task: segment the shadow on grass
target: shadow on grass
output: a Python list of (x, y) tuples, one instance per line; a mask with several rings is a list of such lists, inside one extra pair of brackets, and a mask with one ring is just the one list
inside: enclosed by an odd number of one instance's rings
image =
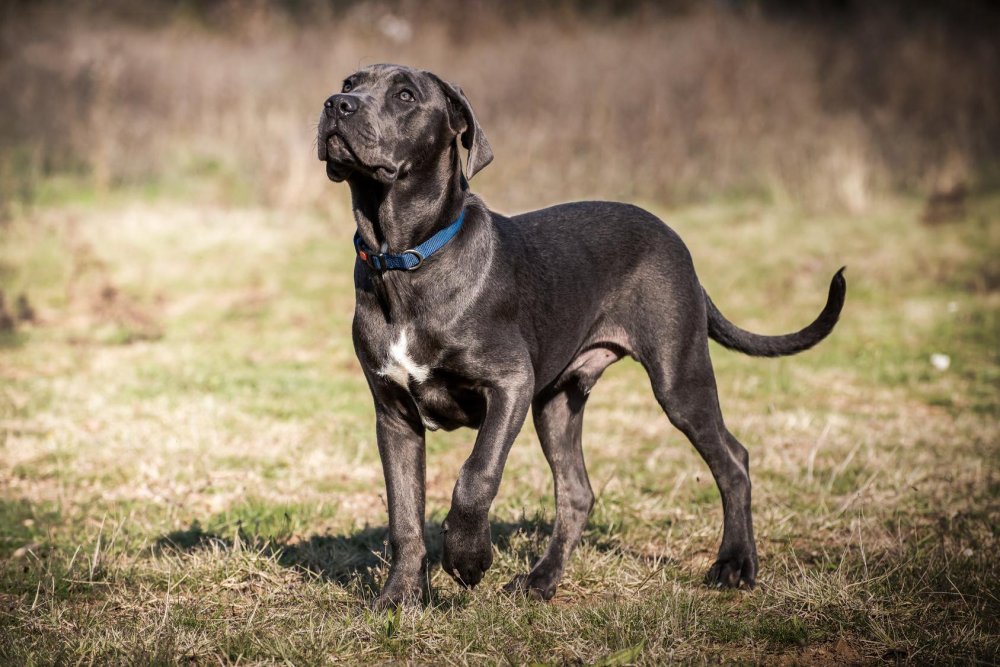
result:
[[(388, 525), (367, 526), (344, 533), (316, 535), (296, 541), (290, 541), (246, 533), (239, 524), (237, 530), (244, 547), (262, 550), (275, 556), (282, 566), (306, 569), (328, 580), (346, 583), (358, 576), (377, 568), (388, 559)], [(170, 532), (157, 539), (151, 550), (153, 554), (168, 552), (192, 552), (204, 549), (219, 548), (227, 551), (233, 547), (234, 538), (205, 530), (199, 522), (194, 522), (189, 528)], [(519, 557), (533, 551), (537, 540), (550, 537), (552, 530), (551, 522), (536, 518), (523, 518), (517, 521), (490, 521), (494, 544), (502, 551), (512, 551), (511, 542), (513, 536), (522, 532), (531, 537), (531, 543), (516, 550)], [(440, 564), (442, 552), (441, 527), (438, 522), (425, 523), (428, 552), (428, 564), (432, 567)]]
[[(361, 598), (371, 597), (379, 590), (378, 580), (382, 566), (388, 564), (388, 529), (387, 525), (367, 526), (339, 534), (314, 535), (300, 540), (285, 540), (247, 534), (239, 524), (229, 538), (204, 529), (196, 521), (188, 529), (175, 531), (159, 537), (152, 548), (152, 554), (171, 552), (191, 553), (203, 549), (232, 549), (235, 534), (239, 534), (242, 546), (269, 554), (282, 566), (311, 572), (321, 578), (354, 589)], [(518, 560), (539, 557), (552, 533), (552, 522), (539, 517), (524, 517), (515, 521), (490, 521), (494, 547)], [(603, 552), (617, 552), (641, 559), (646, 557), (626, 551), (618, 541), (608, 535), (607, 527), (590, 524), (590, 532), (583, 542)], [(427, 522), (425, 526), (428, 568), (440, 566), (442, 551), (441, 528), (438, 522)]]

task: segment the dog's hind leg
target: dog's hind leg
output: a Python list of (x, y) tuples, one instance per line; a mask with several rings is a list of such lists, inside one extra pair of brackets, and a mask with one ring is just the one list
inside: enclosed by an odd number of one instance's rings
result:
[(594, 501), (594, 497), (585, 467), (582, 449), (582, 421), (587, 397), (578, 385), (574, 384), (548, 397), (537, 399), (533, 404), (533, 419), (544, 453), (553, 472), (556, 501), (556, 518), (553, 533), (545, 552), (528, 574), (518, 575), (506, 587), (506, 591), (521, 592), (533, 598), (548, 600), (553, 596), (560, 581), (570, 554), (580, 540)]
[(594, 502), (594, 496), (586, 469), (582, 446), (583, 415), (589, 392), (604, 369), (622, 356), (622, 352), (598, 346), (582, 353), (555, 384), (556, 389), (541, 394), (533, 400), (532, 411), (534, 424), (544, 453), (553, 473), (556, 502), (556, 518), (553, 533), (545, 552), (528, 574), (516, 576), (505, 588), (511, 592), (521, 592), (533, 598), (547, 600), (552, 598), (562, 577), (570, 555), (580, 540)]
[(721, 412), (706, 336), (687, 337), (688, 343), (678, 346), (676, 340), (669, 346), (662, 346), (652, 354), (643, 354), (641, 360), (649, 373), (656, 398), (674, 426), (684, 433), (708, 465), (720, 491), (724, 516), (723, 538), (717, 559), (707, 574), (705, 583), (717, 587), (738, 587), (742, 583), (751, 588), (755, 585), (758, 564), (751, 517), (751, 490), (748, 452), (726, 428)]

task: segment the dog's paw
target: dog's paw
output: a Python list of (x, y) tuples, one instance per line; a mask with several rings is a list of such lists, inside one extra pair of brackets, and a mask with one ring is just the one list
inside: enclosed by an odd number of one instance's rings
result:
[(729, 550), (720, 553), (718, 558), (706, 574), (705, 583), (710, 586), (717, 588), (738, 588), (743, 585), (750, 589), (755, 588), (758, 563), (755, 549), (751, 547), (737, 550)]
[(369, 603), (369, 607), (374, 611), (380, 612), (385, 611), (392, 611), (404, 607), (421, 607), (423, 602), (423, 589), (419, 586), (407, 586), (387, 584), (380, 593)]
[(504, 588), (505, 592), (516, 595), (522, 595), (530, 599), (541, 601), (551, 600), (557, 590), (558, 582), (553, 577), (545, 575), (538, 575), (533, 572), (515, 576)]
[(441, 527), (444, 533), (444, 544), (441, 567), (461, 585), (467, 588), (475, 587), (482, 579), (485, 573), (492, 564), (493, 556), (490, 529), (488, 519), (478, 520), (463, 519), (450, 513)]

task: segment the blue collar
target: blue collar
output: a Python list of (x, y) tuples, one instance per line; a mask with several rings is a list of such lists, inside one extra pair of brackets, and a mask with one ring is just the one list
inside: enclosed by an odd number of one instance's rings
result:
[(358, 258), (366, 265), (375, 271), (382, 272), (393, 270), (414, 270), (420, 267), (426, 258), (438, 251), (450, 241), (460, 230), (464, 222), (465, 210), (463, 209), (457, 219), (447, 227), (441, 230), (416, 247), (398, 254), (382, 253), (375, 253), (366, 245), (357, 232), (354, 237), (354, 243)]

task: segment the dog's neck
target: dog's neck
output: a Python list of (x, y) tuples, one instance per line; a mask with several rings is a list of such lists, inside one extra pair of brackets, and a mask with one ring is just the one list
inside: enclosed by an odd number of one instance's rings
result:
[(452, 223), (460, 213), (465, 202), (459, 152), (454, 144), (434, 160), (429, 160), (388, 185), (363, 177), (350, 178), (349, 183), (351, 188), (353, 211), (361, 238), (372, 249), (396, 253), (415, 247), (441, 229)]

